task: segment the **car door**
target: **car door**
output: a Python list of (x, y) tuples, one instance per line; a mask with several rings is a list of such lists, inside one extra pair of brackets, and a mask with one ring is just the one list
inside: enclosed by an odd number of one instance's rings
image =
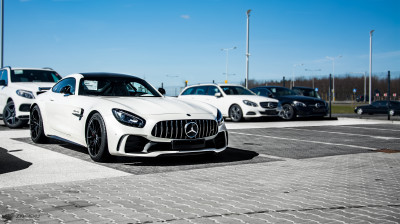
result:
[(72, 141), (76, 141), (80, 135), (84, 134), (81, 129), (82, 123), (81, 119), (84, 112), (83, 108), (79, 107), (80, 102), (79, 97), (77, 94), (76, 86), (76, 82), (75, 78), (68, 78), (61, 81), (53, 87), (52, 92), (48, 99), (46, 103), (47, 117), (51, 128), (58, 133), (62, 137)]

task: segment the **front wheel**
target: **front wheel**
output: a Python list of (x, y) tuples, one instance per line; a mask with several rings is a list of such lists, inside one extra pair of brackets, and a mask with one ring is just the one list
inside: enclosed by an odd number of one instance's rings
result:
[(242, 110), (239, 105), (235, 104), (231, 106), (229, 110), (229, 115), (232, 120), (232, 121), (237, 122), (241, 121), (243, 118), (243, 114)]
[(32, 141), (36, 143), (46, 143), (48, 140), (44, 133), (44, 129), (43, 122), (40, 110), (38, 106), (36, 104), (32, 109), (30, 113), (30, 133)]
[(13, 101), (11, 101), (7, 103), (3, 111), (3, 120), (5, 125), (10, 128), (20, 128), (27, 124), (28, 120), (23, 120), (16, 117), (16, 110), (15, 105)]
[(392, 108), (389, 112), (390, 116), (394, 116), (395, 114), (395, 112)]
[(87, 126), (86, 131), (86, 139), (88, 150), (89, 156), (90, 154), (91, 159), (97, 162), (104, 162), (109, 159), (110, 155), (108, 149), (107, 133), (106, 128), (104, 121), (102, 117), (99, 113), (95, 113), (90, 119)]
[(295, 115), (294, 109), (290, 104), (286, 104), (282, 106), (283, 112), (282, 118), (285, 120), (290, 120), (294, 119)]
[(360, 115), (364, 114), (363, 113), (363, 110), (360, 108), (357, 109), (357, 114)]

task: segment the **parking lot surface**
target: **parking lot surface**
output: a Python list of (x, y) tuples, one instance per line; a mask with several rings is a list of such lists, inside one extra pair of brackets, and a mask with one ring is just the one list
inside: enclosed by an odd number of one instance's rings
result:
[(4, 222), (21, 223), (400, 223), (400, 122), (382, 120), (351, 118), (339, 118), (339, 120), (302, 120), (291, 122), (272, 121), (235, 123), (227, 122), (229, 133), (229, 148), (219, 156), (165, 157), (154, 159), (115, 158), (109, 163), (93, 163), (84, 148), (55, 141), (45, 145), (37, 145), (30, 141), (28, 129), (9, 130), (0, 123), (0, 220)]

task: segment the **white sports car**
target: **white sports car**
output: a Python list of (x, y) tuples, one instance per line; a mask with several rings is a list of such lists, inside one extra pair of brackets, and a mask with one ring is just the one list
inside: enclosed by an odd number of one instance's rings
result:
[(48, 137), (54, 137), (87, 147), (90, 157), (95, 161), (106, 161), (111, 155), (118, 156), (155, 157), (164, 154), (204, 153), (209, 152), (217, 153), (225, 150), (228, 144), (228, 133), (221, 112), (216, 108), (207, 104), (190, 102), (164, 96), (144, 80), (131, 75), (107, 73), (82, 73), (67, 76), (61, 80), (49, 91), (38, 96), (30, 108), (30, 117), (31, 123), (30, 127), (31, 139), (37, 143), (45, 143)]

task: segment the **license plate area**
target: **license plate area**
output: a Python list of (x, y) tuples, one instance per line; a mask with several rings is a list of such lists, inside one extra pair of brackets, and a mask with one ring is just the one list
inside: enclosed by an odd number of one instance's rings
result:
[(172, 149), (174, 150), (178, 150), (180, 151), (198, 149), (205, 148), (205, 140), (203, 139), (196, 139), (194, 140), (173, 140), (172, 143)]

